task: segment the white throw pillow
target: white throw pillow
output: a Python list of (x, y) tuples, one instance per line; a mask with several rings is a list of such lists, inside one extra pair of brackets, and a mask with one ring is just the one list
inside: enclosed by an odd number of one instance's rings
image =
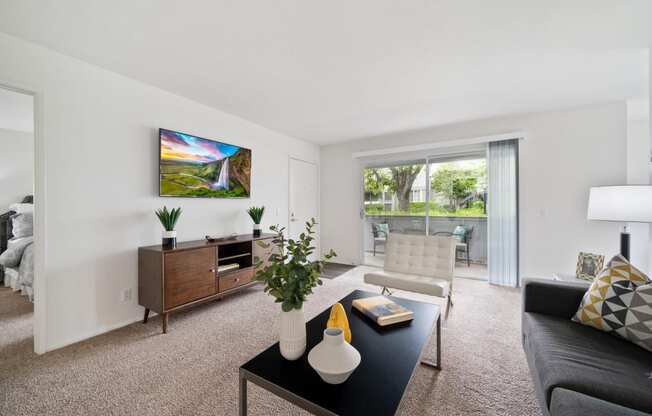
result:
[(31, 236), (33, 235), (33, 214), (28, 212), (26, 213), (17, 214), (12, 217), (12, 233), (14, 238), (19, 238)]

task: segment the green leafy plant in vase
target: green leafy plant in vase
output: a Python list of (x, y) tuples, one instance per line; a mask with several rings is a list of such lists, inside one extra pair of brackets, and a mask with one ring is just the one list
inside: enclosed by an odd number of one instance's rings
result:
[(252, 206), (247, 211), (247, 212), (254, 223), (253, 228), (253, 233), (254, 237), (259, 237), (261, 234), (261, 226), (260, 226), (265, 209), (264, 205), (260, 207)]
[(337, 255), (332, 249), (320, 259), (316, 260), (309, 259), (316, 249), (313, 244), (315, 232), (316, 221), (313, 217), (306, 225), (306, 231), (300, 234), (298, 240), (286, 239), (284, 235), (285, 227), (275, 226), (269, 228), (276, 235), (271, 241), (261, 240), (257, 242), (261, 247), (268, 249), (270, 253), (265, 264), (262, 259), (256, 257), (256, 266), (259, 270), (254, 278), (264, 283), (264, 291), (274, 297), (275, 301), (281, 304), (280, 348), (282, 356), (289, 360), (295, 360), (302, 356), (306, 347), (306, 332), (303, 305), (308, 295), (312, 294), (315, 287), (322, 284), (320, 277), (322, 270), (326, 262)]
[(155, 212), (162, 225), (164, 229), (162, 240), (162, 245), (166, 248), (176, 248), (176, 234), (175, 227), (178, 220), (180, 216), (182, 211), (180, 207), (169, 210), (164, 206), (163, 208), (156, 211)]

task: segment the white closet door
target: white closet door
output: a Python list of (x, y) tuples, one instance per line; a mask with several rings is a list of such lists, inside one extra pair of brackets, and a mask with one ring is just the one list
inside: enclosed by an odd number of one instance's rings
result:
[[(305, 223), (312, 218), (318, 219), (318, 169), (316, 164), (296, 159), (291, 158), (289, 166), (289, 221), (288, 234), (290, 238), (297, 239), (301, 233), (305, 231)], [(318, 239), (314, 243), (317, 249), (314, 253), (319, 253)]]

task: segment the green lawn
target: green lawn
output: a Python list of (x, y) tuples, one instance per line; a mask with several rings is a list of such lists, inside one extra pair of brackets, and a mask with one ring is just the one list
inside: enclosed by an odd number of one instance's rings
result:
[[(365, 214), (371, 216), (425, 216), (426, 212), (425, 203), (410, 203), (410, 207), (408, 211), (392, 210), (384, 210), (382, 204), (370, 204), (365, 207)], [(434, 203), (430, 203), (429, 210), (429, 215), (434, 216), (447, 217), (445, 216), (458, 217), (487, 217), (481, 205), (477, 204), (470, 208), (465, 208), (452, 211), (438, 205)]]

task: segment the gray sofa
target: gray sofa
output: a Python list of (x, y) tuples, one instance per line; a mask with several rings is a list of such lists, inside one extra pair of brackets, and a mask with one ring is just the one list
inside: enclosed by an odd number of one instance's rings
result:
[(615, 416), (622, 415), (635, 416), (652, 415), (652, 353), (616, 336), (571, 321), (588, 286), (571, 283), (546, 280), (530, 279), (523, 284), (522, 341), (543, 415), (560, 416), (582, 415), (601, 416)]

